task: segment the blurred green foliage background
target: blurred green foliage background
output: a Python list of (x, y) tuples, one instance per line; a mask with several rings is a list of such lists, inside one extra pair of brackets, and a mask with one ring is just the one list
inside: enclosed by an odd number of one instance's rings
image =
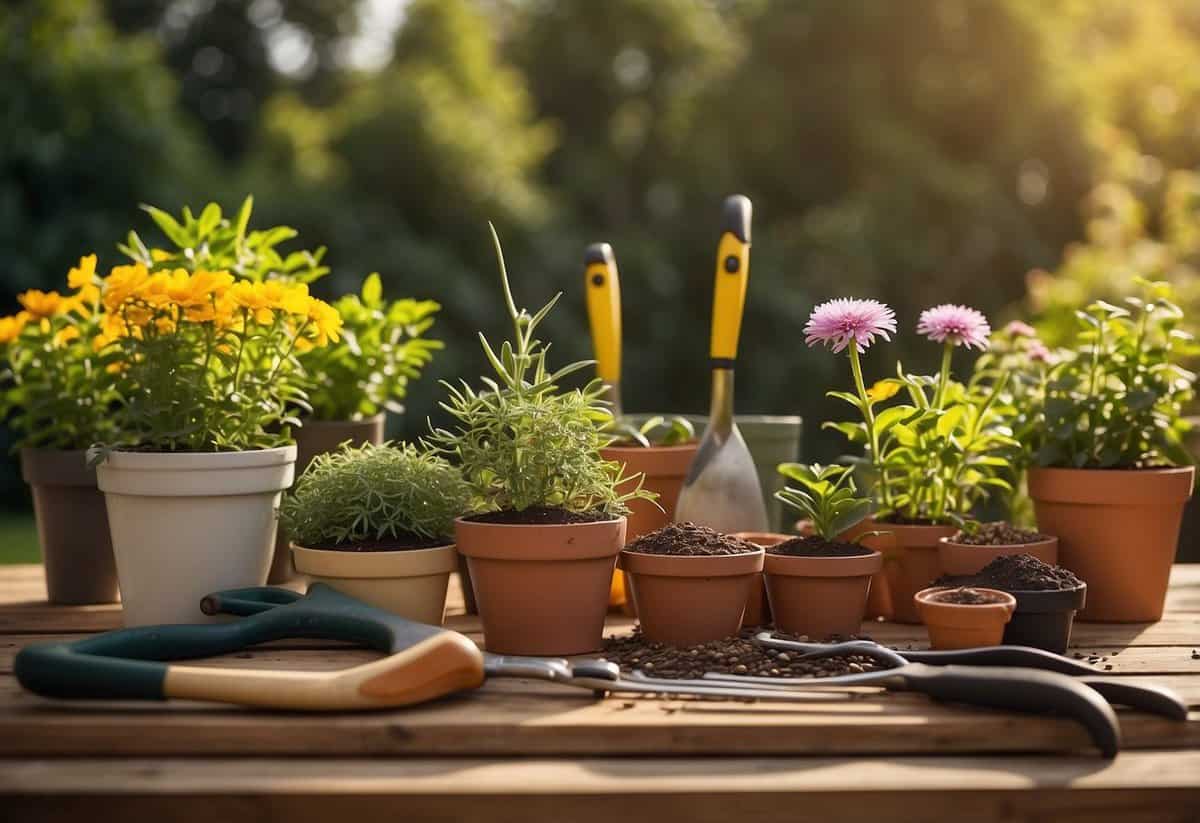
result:
[[(355, 288), (368, 271), (380, 271), (387, 295), (435, 298), (446, 306), (434, 329), (448, 346), (410, 395), (402, 433), (417, 434), (436, 410), (437, 378), (477, 374), (484, 366), (474, 332), (501, 333), (505, 322), (485, 221), (497, 223), (522, 303), (537, 306), (558, 289), (567, 297), (547, 325), (560, 361), (589, 354), (582, 290), (582, 252), (587, 243), (607, 239), (616, 250), (624, 292), (626, 405), (634, 411), (698, 412), (706, 409), (708, 320), (720, 198), (737, 190), (756, 204), (751, 284), (740, 354), (739, 410), (805, 415), (807, 455), (832, 458), (843, 444), (814, 424), (840, 413), (822, 394), (847, 380), (841, 360), (803, 346), (801, 328), (813, 303), (835, 296), (873, 296), (895, 306), (903, 332), (896, 345), (873, 348), (868, 366), (879, 377), (896, 356), (931, 369), (937, 353), (912, 333), (919, 310), (935, 302), (966, 302), (1000, 322), (1039, 314), (1053, 337), (1080, 296), (1119, 295), (1135, 272), (1176, 279), (1200, 310), (1196, 265), (1200, 244), (1200, 5), (1193, 0), (466, 0), (163, 0), (17, 0), (0, 9), (0, 311), (11, 312), (20, 289), (56, 286), (79, 255), (96, 249), (104, 266), (119, 259), (114, 244), (131, 227), (154, 234), (138, 203), (177, 208), (214, 199), (232, 208), (247, 191), (255, 194), (257, 221), (294, 224), (308, 245), (327, 244), (334, 273), (317, 289), (328, 296)], [(0, 466), (0, 490), (11, 509), (27, 505), (14, 462)]]

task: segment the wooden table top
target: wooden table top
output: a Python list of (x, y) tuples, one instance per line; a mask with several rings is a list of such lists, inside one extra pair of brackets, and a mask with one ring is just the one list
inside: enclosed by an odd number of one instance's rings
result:
[[(0, 566), (0, 820), (64, 819), (82, 816), (200, 820), (323, 819), (346, 808), (368, 820), (413, 813), (417, 819), (575, 820), (676, 818), (701, 821), (782, 816), (790, 820), (856, 819), (868, 813), (877, 820), (1063, 820), (1200, 820), (1200, 565), (1174, 568), (1167, 615), (1156, 624), (1076, 624), (1071, 653), (1098, 657), (1097, 673), (1173, 687), (1193, 709), (1186, 724), (1119, 709), (1125, 751), (1114, 761), (1104, 761), (1089, 747), (1086, 734), (1070, 720), (935, 704), (923, 696), (862, 689), (823, 693), (812, 701), (784, 705), (618, 697), (597, 699), (586, 691), (520, 680), (493, 680), (476, 692), (411, 709), (362, 713), (309, 714), (262, 711), (183, 701), (162, 703), (50, 701), (22, 692), (12, 674), (12, 657), (27, 643), (72, 638), (120, 626), (120, 606), (58, 607), (47, 605), (40, 566)], [(298, 640), (274, 643), (207, 662), (212, 665), (330, 670), (374, 659), (375, 653), (329, 642)], [(923, 627), (870, 622), (862, 632), (899, 648), (927, 646)], [(453, 580), (448, 626), (480, 640), (478, 619), (463, 614), (461, 592)], [(609, 631), (628, 632), (632, 621), (614, 616)]]

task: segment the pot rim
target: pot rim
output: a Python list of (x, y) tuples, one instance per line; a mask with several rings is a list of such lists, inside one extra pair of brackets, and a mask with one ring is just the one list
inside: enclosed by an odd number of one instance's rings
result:
[(348, 579), (379, 579), (421, 577), (449, 573), (458, 569), (456, 548), (454, 542), (427, 548), (377, 552), (353, 552), (298, 545), (293, 542), (289, 544), (298, 572), (331, 578)]
[(828, 578), (869, 576), (879, 572), (883, 566), (883, 554), (876, 550), (870, 550), (869, 554), (848, 556), (820, 557), (796, 556), (766, 552), (764, 560), (764, 573), (773, 576)]
[(1138, 469), (1106, 469), (1050, 467), (1031, 467), (1027, 474), (1030, 497), (1036, 502), (1131, 506), (1138, 505), (1178, 505), (1190, 498), (1194, 486), (1195, 466), (1179, 466)]
[[(991, 622), (1003, 615), (1003, 622), (1007, 622), (1016, 607), (1016, 598), (1011, 593), (993, 588), (974, 586), (969, 588), (1001, 596), (997, 602), (978, 604), (968, 604), (950, 603), (933, 599), (939, 592), (962, 587), (950, 586), (930, 586), (914, 594), (914, 600), (924, 619), (927, 613), (940, 613), (947, 616), (952, 623), (977, 621), (983, 623)], [(940, 623), (944, 621), (934, 621)]]
[(373, 415), (356, 419), (321, 419), (310, 417), (299, 417), (301, 424), (297, 429), (310, 428), (362, 427), (372, 426), (386, 417), (385, 411)]
[(1050, 536), (1043, 540), (1020, 544), (1000, 544), (982, 545), (962, 543), (955, 541), (950, 536), (939, 538), (939, 543), (944, 546), (969, 550), (984, 550), (1007, 551), (1012, 550), (1012, 554), (1018, 552), (1016, 550), (1032, 548), (1042, 549), (1057, 544), (1060, 539), (1056, 536)]
[(577, 523), (553, 524), (509, 524), (472, 521), (463, 515), (455, 519), (455, 539), (460, 555), (473, 558), (527, 562), (552, 562), (615, 557), (624, 544), (627, 521), (624, 515), (605, 520)]
[[(787, 534), (781, 532), (761, 531), (741, 531), (732, 533), (732, 536), (761, 547), (764, 549), (790, 540), (801, 535)], [(773, 541), (768, 543), (759, 541), (765, 538)]]
[(86, 450), (78, 449), (53, 449), (29, 447), (21, 447), (20, 452), (21, 475), (25, 483), (31, 486), (51, 486), (96, 487), (97, 483), (95, 467), (87, 467)]
[(688, 578), (736, 576), (756, 574), (763, 570), (765, 551), (760, 547), (755, 551), (724, 555), (672, 555), (630, 551), (626, 549), (621, 550), (618, 561), (618, 567), (631, 574), (667, 577), (681, 577)]
[(1085, 581), (1078, 586), (1070, 589), (1044, 590), (1015, 590), (1010, 592), (1017, 602), (1016, 612), (1022, 614), (1058, 613), (1068, 611), (1078, 611), (1084, 608), (1086, 601), (1087, 585)]
[(230, 451), (198, 452), (175, 452), (114, 449), (108, 455), (107, 459), (98, 466), (99, 470), (131, 471), (203, 471), (216, 469), (277, 467), (296, 462), (297, 446), (292, 443), (271, 448)]
[[(889, 532), (893, 534), (898, 545), (904, 548), (936, 548), (938, 542), (942, 537), (951, 535), (958, 530), (956, 526), (948, 524), (896, 524), (877, 521), (872, 515), (861, 522), (867, 526), (866, 531)], [(900, 535), (906, 535), (903, 540)]]
[(669, 446), (605, 446), (599, 450), (602, 457), (622, 463), (627, 471), (635, 475), (641, 474), (649, 477), (672, 476), (682, 476), (686, 474), (699, 447), (699, 440), (693, 440), (684, 444)]

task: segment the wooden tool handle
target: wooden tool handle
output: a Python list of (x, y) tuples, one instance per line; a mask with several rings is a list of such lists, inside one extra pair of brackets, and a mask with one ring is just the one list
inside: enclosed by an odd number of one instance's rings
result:
[(611, 246), (607, 242), (590, 245), (585, 253), (585, 284), (589, 320), (598, 376), (606, 383), (615, 387), (619, 385), (621, 374), (621, 351), (622, 335), (620, 287), (617, 267)]
[(710, 354), (715, 368), (731, 368), (736, 357), (745, 301), (749, 270), (750, 234), (752, 208), (751, 201), (743, 195), (732, 195), (726, 199), (723, 206), (722, 231), (717, 252)]

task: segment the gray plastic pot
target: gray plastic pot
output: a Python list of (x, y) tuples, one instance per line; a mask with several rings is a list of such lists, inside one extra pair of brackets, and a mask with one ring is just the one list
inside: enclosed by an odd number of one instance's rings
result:
[(113, 603), (119, 600), (118, 581), (104, 496), (97, 487), (95, 470), (86, 466), (86, 452), (36, 449), (21, 449), (22, 477), (31, 487), (38, 534), (44, 563), (49, 603), (75, 605)]

